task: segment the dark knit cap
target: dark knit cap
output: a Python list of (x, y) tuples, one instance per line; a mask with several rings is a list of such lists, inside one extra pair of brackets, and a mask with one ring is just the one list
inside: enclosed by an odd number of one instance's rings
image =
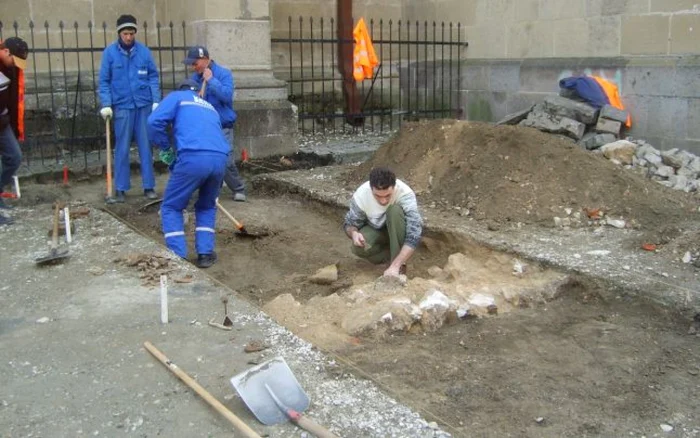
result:
[(136, 18), (133, 15), (125, 14), (120, 16), (117, 20), (117, 31), (118, 33), (125, 29), (130, 28), (134, 29), (134, 32), (138, 30)]
[(195, 81), (192, 79), (188, 78), (179, 83), (178, 88), (178, 90), (185, 90), (198, 91), (199, 89), (199, 84)]

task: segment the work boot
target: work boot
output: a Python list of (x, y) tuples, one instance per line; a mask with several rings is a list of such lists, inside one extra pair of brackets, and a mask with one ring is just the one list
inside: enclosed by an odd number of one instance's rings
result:
[(210, 254), (199, 254), (196, 262), (196, 266), (202, 269), (208, 268), (212, 266), (216, 263), (217, 259), (217, 255), (214, 251)]
[[(5, 203), (4, 199), (0, 196), (0, 205), (0, 209), (13, 209), (14, 207), (6, 203)], [(2, 192), (0, 192), (0, 194), (1, 196)]]
[(237, 202), (246, 202), (246, 194), (243, 192), (235, 192), (233, 196), (233, 200)]
[(158, 195), (156, 193), (153, 189), (145, 189), (144, 191), (144, 195), (147, 199), (152, 200), (158, 199)]
[(0, 216), (0, 226), (5, 225), (10, 225), (14, 223), (14, 219), (1, 215)]
[(125, 203), (125, 192), (123, 191), (116, 191), (115, 197), (113, 198), (113, 202), (109, 202), (112, 203)]

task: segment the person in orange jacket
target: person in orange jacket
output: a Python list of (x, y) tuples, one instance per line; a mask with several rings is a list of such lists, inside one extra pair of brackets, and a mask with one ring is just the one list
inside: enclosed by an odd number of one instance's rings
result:
[[(5, 203), (2, 195), (4, 188), (10, 183), (22, 160), (22, 156), (18, 140), (24, 140), (24, 70), (28, 53), (28, 47), (25, 41), (17, 37), (11, 37), (0, 43), (0, 150), (2, 169), (0, 176), (0, 208), (5, 209), (13, 208)], [(12, 224), (13, 219), (0, 214), (0, 225)]]

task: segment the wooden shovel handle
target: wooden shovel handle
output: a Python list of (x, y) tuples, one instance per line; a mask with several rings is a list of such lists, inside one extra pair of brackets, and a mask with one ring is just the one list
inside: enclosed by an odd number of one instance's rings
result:
[(256, 432), (229, 410), (188, 375), (173, 363), (161, 352), (154, 346), (150, 342), (146, 341), (143, 346), (155, 357), (187, 385), (203, 398), (206, 402), (232, 423), (235, 428), (248, 438), (262, 438)]
[(229, 213), (219, 202), (217, 198), (216, 203), (217, 207), (232, 221), (237, 230), (241, 230), (243, 228), (243, 224), (236, 220), (234, 216)]
[(340, 438), (328, 430), (324, 427), (305, 416), (301, 415), (294, 421), (298, 426), (315, 435), (320, 438)]
[(111, 142), (111, 138), (110, 117), (105, 118), (106, 134), (106, 168), (107, 166), (106, 173), (107, 195), (109, 198), (113, 197), (112, 170), (112, 159)]

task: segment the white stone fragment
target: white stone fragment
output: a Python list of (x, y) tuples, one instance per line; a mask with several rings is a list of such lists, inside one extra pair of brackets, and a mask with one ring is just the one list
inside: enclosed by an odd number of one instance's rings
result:
[(690, 252), (688, 251), (683, 255), (682, 259), (683, 263), (688, 264), (692, 261), (692, 256)]
[(673, 426), (672, 426), (668, 424), (664, 423), (660, 425), (660, 427), (664, 432), (668, 433), (674, 430)]

